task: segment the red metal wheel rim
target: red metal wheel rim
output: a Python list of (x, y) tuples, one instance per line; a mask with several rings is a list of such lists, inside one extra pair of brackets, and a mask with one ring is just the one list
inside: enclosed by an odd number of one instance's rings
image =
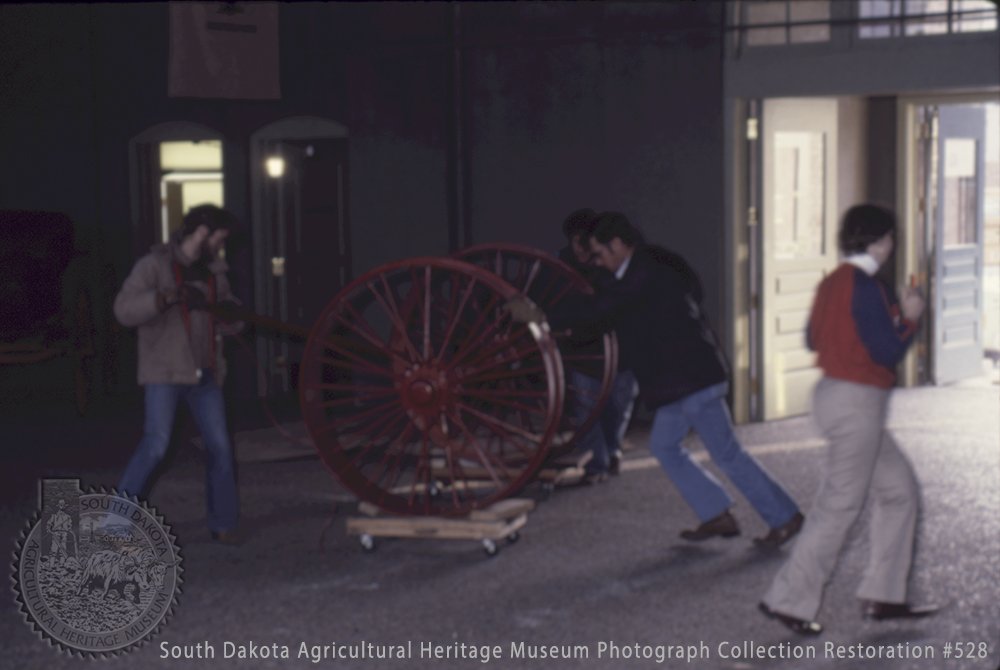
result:
[(305, 422), (324, 463), (359, 498), (395, 514), (459, 516), (512, 495), (529, 481), (543, 461), (557, 429), (563, 403), (562, 368), (558, 350), (546, 326), (515, 324), (502, 308), (518, 291), (491, 272), (455, 259), (427, 257), (404, 260), (378, 267), (350, 283), (328, 303), (314, 326), (305, 347), (300, 375), (300, 398)]
[[(587, 280), (566, 263), (540, 250), (526, 246), (508, 243), (492, 243), (472, 246), (457, 252), (452, 256), (490, 270), (529, 297), (544, 310), (548, 310), (565, 297), (574, 293), (593, 294), (593, 289)], [(596, 423), (608, 399), (617, 368), (617, 341), (614, 333), (608, 333), (591, 345), (570, 345), (564, 333), (554, 333), (560, 352), (565, 373), (577, 372), (600, 382), (599, 391), (595, 394), (574, 384), (572, 373), (565, 379), (566, 403), (558, 434), (549, 451), (550, 459), (570, 453), (578, 442)], [(572, 404), (577, 402), (590, 407), (586, 413), (574, 411)]]

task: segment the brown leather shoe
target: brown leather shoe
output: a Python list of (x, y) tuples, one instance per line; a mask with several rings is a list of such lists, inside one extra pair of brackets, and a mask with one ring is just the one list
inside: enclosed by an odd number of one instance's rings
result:
[(804, 521), (804, 517), (801, 513), (797, 512), (788, 522), (776, 528), (772, 528), (768, 534), (762, 537), (755, 538), (753, 541), (755, 546), (762, 549), (771, 550), (775, 550), (791, 539), (800, 532)]
[(877, 621), (893, 619), (921, 618), (933, 615), (941, 608), (933, 604), (917, 606), (904, 603), (891, 603), (876, 601), (866, 601), (863, 606), (863, 618)]
[(680, 538), (690, 541), (703, 541), (718, 536), (727, 538), (739, 535), (740, 531), (736, 521), (728, 510), (718, 516), (703, 523), (693, 530), (685, 530), (680, 533)]
[(758, 604), (758, 609), (767, 617), (778, 621), (794, 632), (801, 635), (808, 636), (817, 636), (821, 634), (823, 630), (822, 625), (817, 622), (801, 619), (772, 610), (764, 603), (762, 602)]

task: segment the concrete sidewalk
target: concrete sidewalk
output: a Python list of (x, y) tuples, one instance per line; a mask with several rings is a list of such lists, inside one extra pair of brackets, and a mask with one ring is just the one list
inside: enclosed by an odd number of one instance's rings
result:
[[(697, 523), (646, 449), (643, 430), (632, 430), (623, 473), (605, 484), (558, 491), (534, 510), (518, 542), (488, 560), (477, 543), (386, 539), (369, 555), (343, 529), (354, 505), (324, 467), (305, 451), (281, 462), (266, 462), (259, 454), (270, 438), (259, 430), (238, 435), (239, 448), (256, 443), (258, 458), (242, 457), (240, 485), (247, 542), (237, 549), (211, 543), (204, 528), (204, 470), (196, 457), (179, 458), (160, 480), (150, 500), (171, 525), (184, 554), (184, 589), (172, 618), (150, 643), (117, 658), (89, 661), (60, 654), (38, 638), (24, 622), (11, 597), (0, 611), (1, 668), (333, 667), (344, 668), (742, 668), (978, 668), (996, 670), (1000, 656), (1000, 387), (988, 383), (895, 391), (889, 425), (913, 461), (923, 487), (924, 504), (912, 590), (913, 599), (947, 604), (935, 618), (906, 623), (862, 622), (853, 594), (866, 558), (866, 515), (855, 528), (818, 618), (828, 629), (819, 639), (797, 638), (757, 613), (756, 604), (787, 552), (766, 555), (752, 548), (751, 538), (767, 530), (745, 501), (732, 491), (743, 536), (691, 545), (678, 539), (678, 532)], [(741, 439), (802, 505), (807, 513), (818, 482), (824, 445), (807, 417), (738, 427)], [(35, 501), (24, 497), (0, 510), (0, 525), (11, 546), (35, 509)], [(63, 474), (82, 477), (85, 485), (113, 485), (119, 472), (95, 467)], [(211, 648), (215, 657), (187, 660), (160, 658), (164, 651), (206, 655)], [(835, 655), (909, 654), (903, 659), (835, 658)], [(330, 658), (362, 654), (404, 654), (404, 658)], [(759, 646), (774, 656), (816, 654), (816, 658), (763, 658)], [(957, 644), (974, 658), (955, 660)], [(291, 658), (261, 658), (285, 649)], [(257, 656), (225, 658), (227, 650)]]

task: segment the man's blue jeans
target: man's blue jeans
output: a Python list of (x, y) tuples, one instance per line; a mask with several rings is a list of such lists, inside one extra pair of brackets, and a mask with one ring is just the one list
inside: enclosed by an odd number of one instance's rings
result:
[(676, 402), (660, 407), (656, 412), (650, 436), (650, 449), (686, 501), (703, 523), (725, 512), (732, 504), (732, 500), (715, 477), (692, 459), (681, 443), (690, 429), (694, 429), (701, 439), (714, 462), (747, 499), (771, 529), (787, 523), (798, 510), (797, 505), (785, 491), (739, 443), (734, 435), (730, 414), (724, 399), (729, 385), (724, 382), (696, 392)]
[(628, 428), (637, 395), (639, 391), (637, 383), (632, 371), (624, 370), (617, 373), (612, 385), (607, 404), (600, 419), (606, 442), (612, 452), (621, 449), (621, 445)]
[(206, 501), (209, 529), (215, 532), (233, 530), (237, 525), (239, 505), (235, 476), (233, 453), (227, 429), (222, 391), (215, 381), (211, 371), (206, 370), (198, 385), (166, 384), (149, 384), (145, 386), (145, 413), (144, 434), (119, 483), (118, 490), (136, 496), (144, 496), (151, 476), (165, 455), (169, 444), (177, 406), (181, 399), (185, 400), (202, 436), (207, 460)]
[[(569, 410), (576, 421), (580, 423), (586, 420), (597, 401), (600, 394), (601, 384), (599, 380), (574, 370), (568, 370), (567, 375), (567, 380), (570, 390), (568, 397)], [(609, 446), (606, 441), (605, 432), (601, 424), (598, 420), (584, 435), (580, 436), (576, 449), (582, 453), (591, 452), (592, 456), (587, 465), (587, 470), (593, 472), (604, 471), (608, 469), (610, 458)]]
[[(588, 472), (606, 472), (609, 468), (611, 456), (620, 448), (621, 442), (628, 425), (637, 392), (635, 379), (631, 372), (624, 371), (618, 373), (612, 383), (607, 402), (598, 419), (588, 432), (579, 440), (578, 449), (583, 452), (592, 451), (592, 457), (587, 466)], [(586, 419), (600, 394), (601, 386), (600, 381), (576, 371), (569, 371), (567, 378), (573, 391), (571, 410), (575, 418), (581, 422)]]

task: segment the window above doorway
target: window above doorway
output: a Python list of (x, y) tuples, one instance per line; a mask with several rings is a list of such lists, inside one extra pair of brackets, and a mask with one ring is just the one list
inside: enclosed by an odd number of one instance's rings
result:
[(733, 0), (727, 30), (733, 34), (735, 49), (816, 43), (829, 43), (835, 39), (834, 34), (839, 28), (846, 28), (857, 38), (866, 40), (884, 38), (947, 35), (998, 30), (997, 4), (990, 0), (857, 0), (851, 3), (831, 0)]
[(222, 140), (198, 140), (194, 141), (168, 141), (159, 143), (161, 215), (161, 241), (167, 241), (172, 233), (180, 227), (184, 216), (192, 207), (203, 204), (213, 204), (220, 207), (224, 205), (223, 199)]
[(858, 0), (858, 37), (865, 38), (907, 37), (997, 30), (997, 6), (989, 0)]

